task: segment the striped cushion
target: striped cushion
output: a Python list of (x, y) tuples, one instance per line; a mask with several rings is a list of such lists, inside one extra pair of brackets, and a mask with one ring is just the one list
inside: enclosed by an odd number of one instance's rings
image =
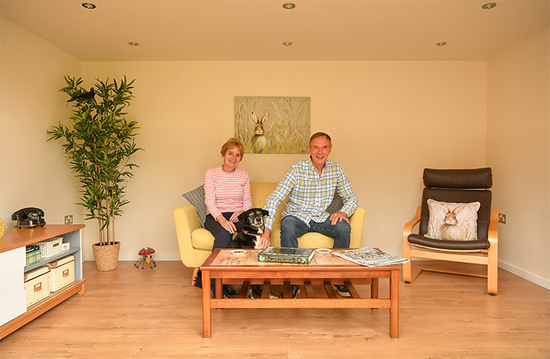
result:
[(182, 195), (188, 202), (194, 206), (197, 212), (201, 226), (205, 227), (204, 226), (205, 219), (207, 214), (207, 210), (205, 202), (205, 198), (204, 185), (201, 185), (193, 190), (183, 194)]

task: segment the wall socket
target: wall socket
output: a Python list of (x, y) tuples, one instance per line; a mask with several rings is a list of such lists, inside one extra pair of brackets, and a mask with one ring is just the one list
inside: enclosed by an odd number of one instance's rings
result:
[(499, 213), (498, 215), (498, 219), (499, 223), (506, 224), (506, 214)]
[(66, 215), (64, 218), (64, 224), (73, 224), (73, 215)]

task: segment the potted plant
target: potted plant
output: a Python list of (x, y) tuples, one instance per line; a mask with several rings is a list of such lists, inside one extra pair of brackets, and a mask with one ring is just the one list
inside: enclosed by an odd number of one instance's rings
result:
[(73, 107), (70, 126), (64, 126), (61, 122), (47, 131), (50, 140), (63, 139), (64, 153), (68, 160), (71, 168), (82, 185), (81, 205), (86, 209), (86, 220), (94, 219), (98, 221), (99, 234), (99, 242), (92, 246), (98, 271), (106, 271), (116, 269), (120, 244), (115, 238), (115, 217), (122, 215), (121, 207), (129, 203), (124, 198), (127, 180), (133, 176), (131, 170), (138, 165), (128, 162), (129, 158), (142, 148), (136, 147), (135, 141), (137, 121), (127, 121), (123, 110), (130, 104), (130, 100), (134, 97), (132, 92), (134, 80), (128, 82), (125, 77), (119, 82), (102, 81), (98, 79), (89, 92), (81, 86), (82, 78), (77, 79), (65, 76), (66, 86), (58, 91), (66, 93), (70, 97), (68, 101), (73, 103)]

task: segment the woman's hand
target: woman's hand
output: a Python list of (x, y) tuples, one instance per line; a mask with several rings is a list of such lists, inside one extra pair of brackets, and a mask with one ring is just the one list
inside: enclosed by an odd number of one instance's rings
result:
[(232, 221), (228, 221), (223, 215), (219, 215), (216, 219), (224, 229), (228, 231), (231, 235), (232, 234), (236, 231), (236, 227), (235, 225)]
[(240, 210), (242, 211), (237, 211), (232, 214), (230, 218), (230, 221), (234, 223), (236, 223), (240, 220), (238, 218), (240, 214), (241, 214), (245, 211)]

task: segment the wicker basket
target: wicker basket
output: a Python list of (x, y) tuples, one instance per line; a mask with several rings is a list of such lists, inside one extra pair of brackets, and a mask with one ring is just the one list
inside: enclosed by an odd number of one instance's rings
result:
[(62, 243), (63, 237), (56, 237), (54, 238), (53, 238), (36, 243), (36, 245), (40, 246), (40, 250), (42, 255), (42, 257), (50, 257), (61, 253), (62, 247)]

